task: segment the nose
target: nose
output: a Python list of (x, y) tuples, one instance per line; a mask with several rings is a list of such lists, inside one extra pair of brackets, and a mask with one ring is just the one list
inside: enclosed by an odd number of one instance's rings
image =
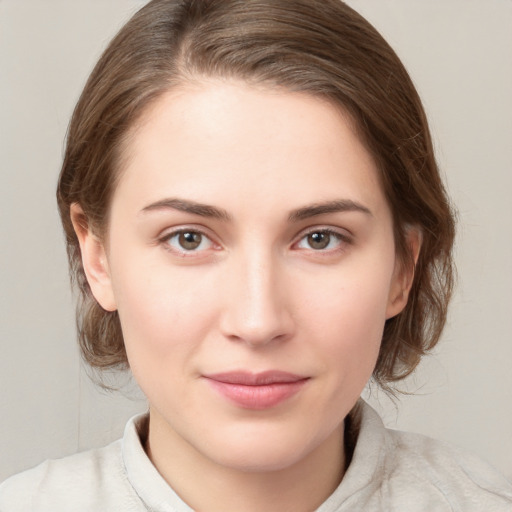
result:
[(294, 324), (291, 308), (291, 299), (284, 275), (275, 257), (252, 254), (251, 256), (238, 258), (236, 262), (231, 262), (229, 272), (226, 278), (229, 283), (226, 287), (228, 296), (224, 304), (221, 321), (221, 330), (224, 335), (231, 340), (244, 342), (253, 347), (263, 346), (273, 342), (286, 340), (293, 334)]

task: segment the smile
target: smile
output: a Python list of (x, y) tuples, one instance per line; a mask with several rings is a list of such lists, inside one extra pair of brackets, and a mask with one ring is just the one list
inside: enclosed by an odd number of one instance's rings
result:
[(290, 398), (301, 390), (310, 378), (280, 371), (269, 371), (256, 374), (242, 371), (214, 374), (204, 376), (210, 386), (217, 392), (240, 407), (247, 409), (262, 410), (274, 407)]

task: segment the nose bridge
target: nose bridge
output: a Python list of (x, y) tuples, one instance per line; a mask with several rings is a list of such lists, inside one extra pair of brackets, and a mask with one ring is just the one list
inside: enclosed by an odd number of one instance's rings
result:
[(230, 337), (242, 340), (251, 345), (262, 345), (278, 338), (283, 338), (291, 332), (291, 318), (289, 312), (280, 271), (280, 261), (270, 248), (264, 249), (260, 247), (240, 251), (231, 265), (230, 279), (232, 284), (231, 289), (231, 296), (224, 313), (224, 333)]

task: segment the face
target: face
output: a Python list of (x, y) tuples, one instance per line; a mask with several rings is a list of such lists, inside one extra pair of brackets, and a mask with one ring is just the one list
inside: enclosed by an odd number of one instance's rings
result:
[(355, 403), (375, 367), (385, 320), (399, 312), (405, 304), (407, 288), (395, 255), (392, 220), (374, 162), (358, 138), (348, 118), (329, 103), (307, 95), (251, 87), (243, 83), (212, 82), (169, 92), (150, 108), (127, 143), (126, 163), (112, 201), (107, 239), (101, 246), (88, 231), (80, 235), (85, 266), (94, 295), (106, 310), (118, 309), (131, 370), (150, 402), (151, 428), (176, 446), (193, 448), (196, 457), (243, 470), (271, 470), (293, 466), (342, 436), (344, 418)]

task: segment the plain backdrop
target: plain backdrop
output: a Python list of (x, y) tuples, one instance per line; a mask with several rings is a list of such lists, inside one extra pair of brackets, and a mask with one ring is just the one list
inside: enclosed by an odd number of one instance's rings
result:
[[(108, 41), (143, 1), (121, 0), (0, 0), (0, 415), (0, 479), (43, 461), (104, 444), (120, 436), (127, 418), (147, 407), (141, 394), (125, 377), (121, 393), (102, 393), (89, 381), (79, 360), (74, 325), (74, 302), (69, 289), (64, 245), (54, 197), (68, 119), (87, 76)], [(454, 443), (479, 454), (512, 478), (512, 144), (512, 0), (352, 0), (347, 2), (368, 18), (391, 43), (408, 68), (424, 100), (431, 123), (438, 157), (460, 217), (456, 252), (460, 281), (451, 309), (449, 323), (437, 350), (402, 387), (415, 394), (402, 397), (396, 406), (376, 390), (364, 392), (379, 409), (389, 427), (419, 432)]]

